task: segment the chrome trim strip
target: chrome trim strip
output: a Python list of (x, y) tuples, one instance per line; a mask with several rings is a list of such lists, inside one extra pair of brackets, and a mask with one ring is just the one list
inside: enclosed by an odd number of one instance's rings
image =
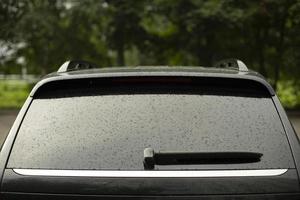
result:
[(201, 178), (208, 177), (246, 177), (269, 176), (276, 176), (284, 174), (289, 169), (274, 169), (252, 170), (215, 170), (183, 171), (155, 171), (157, 170), (149, 171), (121, 171), (113, 170), (115, 171), (105, 170), (55, 170), (33, 169), (13, 169), (14, 172), (20, 175), (39, 176), (57, 176), (62, 177), (60, 176), (71, 177), (118, 177), (122, 178), (127, 177), (131, 177), (138, 178), (136, 177), (167, 178), (176, 178), (191, 177), (195, 178), (197, 177)]

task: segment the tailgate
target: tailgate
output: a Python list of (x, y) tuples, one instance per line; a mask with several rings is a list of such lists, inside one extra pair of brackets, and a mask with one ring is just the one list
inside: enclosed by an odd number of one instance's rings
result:
[(283, 194), (291, 194), (295, 195), (300, 192), (299, 185), (295, 169), (290, 169), (280, 175), (274, 175), (256, 176), (255, 174), (250, 176), (222, 177), (205, 177), (207, 178), (193, 177), (169, 178), (165, 177), (161, 178), (157, 177), (148, 178), (136, 177), (125, 177), (121, 178), (113, 177), (92, 177), (78, 176), (58, 175), (52, 174), (51, 176), (41, 175), (22, 175), (17, 173), (11, 169), (6, 169), (1, 190), (9, 197), (17, 197), (17, 194), (35, 194), (68, 195), (81, 195), (82, 199), (86, 194), (87, 197), (96, 196), (127, 196), (172, 196), (193, 196), (214, 197), (223, 195), (229, 198), (233, 194), (238, 196), (263, 194), (267, 195), (272, 194), (277, 197)]

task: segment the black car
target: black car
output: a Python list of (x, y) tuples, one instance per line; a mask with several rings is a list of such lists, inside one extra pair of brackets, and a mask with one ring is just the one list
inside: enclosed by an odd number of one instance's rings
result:
[(88, 62), (78, 61), (67, 62), (55, 73), (48, 75), (34, 87), (19, 114), (2, 148), (0, 158), (1, 188), (0, 199), (133, 199), (273, 199), (300, 199), (300, 148), (299, 141), (273, 89), (261, 75), (248, 69), (241, 61), (232, 59), (219, 62), (215, 67), (141, 67), (98, 69)]

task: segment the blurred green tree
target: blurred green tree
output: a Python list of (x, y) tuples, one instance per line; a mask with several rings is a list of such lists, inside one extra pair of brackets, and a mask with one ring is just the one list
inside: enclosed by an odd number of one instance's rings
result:
[(256, 0), (252, 1), (234, 0), (179, 0), (175, 1), (161, 0), (145, 0), (141, 1), (127, 0), (87, 0), (83, 1), (73, 0), (47, 0), (43, 1), (35, 0), (2, 0), (0, 4), (0, 38), (1, 52), (0, 73), (9, 72), (18, 72), (19, 65), (26, 65), (30, 73), (40, 73), (44, 74), (54, 70), (67, 59), (85, 59), (97, 63), (101, 67), (113, 65), (123, 66), (134, 63), (145, 65), (199, 65), (210, 66), (216, 61), (223, 58), (234, 57), (242, 59), (252, 68), (264, 74), (276, 89), (279, 82), (289, 80), (289, 84), (299, 88), (300, 68), (300, 38), (300, 0)]

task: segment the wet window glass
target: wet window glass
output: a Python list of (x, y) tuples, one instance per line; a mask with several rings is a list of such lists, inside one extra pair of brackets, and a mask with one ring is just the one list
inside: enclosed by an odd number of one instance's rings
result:
[(23, 121), (14, 144), (7, 167), (12, 168), (68, 169), (98, 169), (143, 170), (143, 150), (149, 147), (157, 151), (196, 152), (258, 152), (263, 154), (260, 162), (229, 164), (158, 165), (154, 168), (158, 170), (175, 169), (243, 169), (274, 168), (295, 168), (285, 133), (275, 108), (271, 99), (264, 97), (260, 98), (254, 97), (188, 94), (123, 94), (121, 95), (102, 95), (54, 98), (46, 98), (34, 99)]

